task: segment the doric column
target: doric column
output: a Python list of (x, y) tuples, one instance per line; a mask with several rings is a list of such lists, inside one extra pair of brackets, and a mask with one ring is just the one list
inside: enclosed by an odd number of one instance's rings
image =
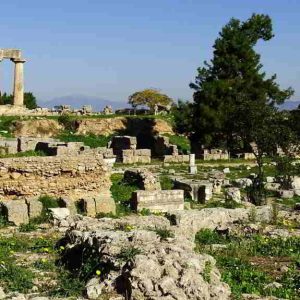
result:
[(14, 80), (14, 90), (13, 94), (14, 96), (13, 105), (16, 106), (23, 106), (24, 102), (24, 73), (23, 66), (25, 62), (25, 60), (23, 59), (13, 59), (11, 60), (15, 63)]

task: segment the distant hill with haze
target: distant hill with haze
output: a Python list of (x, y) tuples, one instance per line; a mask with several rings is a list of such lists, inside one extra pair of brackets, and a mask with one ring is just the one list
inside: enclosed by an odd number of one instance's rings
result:
[(113, 101), (96, 97), (83, 95), (66, 95), (68, 96), (56, 97), (49, 101), (38, 101), (38, 105), (41, 107), (53, 108), (54, 106), (63, 105), (71, 105), (73, 108), (78, 109), (82, 107), (84, 105), (92, 105), (94, 111), (101, 111), (105, 106), (110, 105), (111, 105), (113, 109), (119, 109), (128, 107), (128, 105), (125, 101), (121, 102)]

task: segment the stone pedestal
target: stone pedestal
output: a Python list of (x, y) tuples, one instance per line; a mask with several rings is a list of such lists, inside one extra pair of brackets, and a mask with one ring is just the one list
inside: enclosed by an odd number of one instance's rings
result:
[(24, 59), (12, 59), (12, 60), (15, 64), (14, 83), (14, 90), (13, 92), (14, 96), (13, 105), (18, 106), (23, 106), (24, 102), (24, 68), (23, 68), (25, 61)]
[(197, 167), (195, 163), (195, 154), (190, 154), (189, 157), (189, 173), (192, 174), (197, 174)]

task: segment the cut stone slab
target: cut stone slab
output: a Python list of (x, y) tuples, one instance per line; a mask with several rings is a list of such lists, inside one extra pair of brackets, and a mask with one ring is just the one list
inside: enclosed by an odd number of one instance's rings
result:
[(114, 199), (109, 195), (105, 195), (105, 194), (103, 195), (98, 196), (100, 197), (95, 198), (95, 201), (96, 213), (111, 213), (115, 214), (116, 212), (116, 205)]
[(134, 192), (133, 191), (131, 205), (132, 209), (136, 211), (140, 211), (143, 209), (148, 209), (154, 212), (164, 212), (180, 210), (184, 209), (184, 190), (172, 190), (150, 191), (139, 190)]
[(59, 206), (62, 207), (68, 208), (72, 216), (73, 215), (77, 214), (76, 202), (73, 199), (65, 197), (64, 198), (60, 198), (59, 201)]
[(80, 203), (83, 211), (86, 215), (87, 216), (91, 217), (95, 217), (97, 213), (96, 208), (96, 206), (94, 198), (91, 197), (87, 198), (81, 199)]
[(68, 208), (49, 208), (50, 213), (53, 219), (56, 220), (60, 221), (66, 219), (69, 215), (70, 217), (70, 212)]
[(239, 189), (234, 187), (230, 187), (232, 188), (228, 188), (225, 192), (226, 201), (227, 200), (232, 200), (238, 203), (242, 202), (241, 201), (241, 194)]
[(11, 200), (7, 201), (4, 201), (0, 203), (0, 214), (6, 218), (8, 222), (10, 222), (17, 226), (21, 224), (26, 224), (29, 222), (28, 207), (25, 201), (26, 200)]
[(279, 193), (281, 198), (285, 199), (289, 199), (294, 197), (294, 193), (295, 194), (293, 190), (280, 190)]
[(29, 217), (30, 219), (38, 217), (41, 215), (43, 208), (43, 206), (41, 202), (36, 198), (30, 198), (25, 200), (28, 206)]
[(213, 186), (212, 182), (202, 180), (186, 179), (182, 178), (184, 179), (176, 179), (174, 182), (174, 186), (176, 189), (180, 189), (184, 190), (186, 196), (190, 196), (192, 200), (197, 202), (204, 203), (212, 198)]

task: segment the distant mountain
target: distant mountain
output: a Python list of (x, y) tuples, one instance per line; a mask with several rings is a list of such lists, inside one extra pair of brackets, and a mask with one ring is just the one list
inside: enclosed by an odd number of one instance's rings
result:
[(92, 105), (94, 111), (102, 111), (104, 107), (108, 105), (112, 106), (113, 109), (120, 109), (128, 107), (128, 104), (125, 102), (120, 102), (108, 100), (96, 97), (89, 96), (83, 95), (69, 95), (67, 96), (57, 97), (49, 101), (38, 101), (38, 105), (41, 107), (53, 108), (54, 106), (63, 105), (71, 105), (72, 108), (78, 109), (82, 107), (84, 105)]
[(287, 101), (283, 104), (279, 106), (280, 110), (292, 110), (297, 108), (300, 104), (300, 100), (289, 100), (291, 101)]

